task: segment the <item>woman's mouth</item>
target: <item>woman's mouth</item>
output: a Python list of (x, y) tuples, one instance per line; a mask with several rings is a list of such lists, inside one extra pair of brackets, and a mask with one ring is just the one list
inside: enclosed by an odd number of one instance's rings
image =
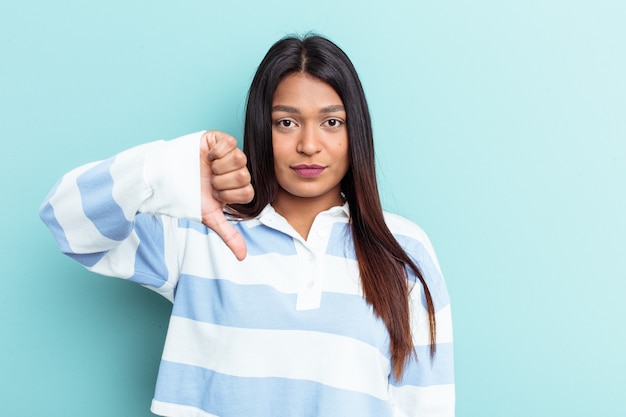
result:
[(298, 164), (300, 165), (291, 166), (291, 169), (297, 174), (302, 177), (307, 178), (313, 178), (320, 175), (326, 168), (326, 167), (314, 164), (309, 165), (307, 164)]

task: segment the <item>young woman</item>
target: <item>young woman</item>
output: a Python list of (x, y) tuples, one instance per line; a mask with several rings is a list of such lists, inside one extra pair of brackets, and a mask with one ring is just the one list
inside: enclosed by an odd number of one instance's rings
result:
[(454, 392), (450, 306), (445, 284), (428, 238), (414, 223), (382, 210), (377, 190), (371, 122), (363, 90), (350, 60), (337, 45), (319, 36), (286, 38), (274, 44), (260, 64), (249, 91), (242, 153), (233, 138), (218, 131), (200, 132), (169, 141), (159, 141), (132, 148), (109, 159), (79, 167), (62, 178), (43, 204), (40, 214), (57, 239), (62, 251), (93, 271), (137, 282), (164, 295), (174, 303), (152, 406), (154, 414), (166, 416), (274, 417), (291, 416), (427, 417), (454, 416)]

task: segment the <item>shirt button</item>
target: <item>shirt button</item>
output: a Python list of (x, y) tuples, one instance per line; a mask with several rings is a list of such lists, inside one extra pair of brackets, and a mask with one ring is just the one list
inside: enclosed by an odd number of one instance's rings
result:
[(313, 288), (314, 284), (314, 280), (313, 282), (312, 280), (308, 282), (307, 285), (308, 288)]

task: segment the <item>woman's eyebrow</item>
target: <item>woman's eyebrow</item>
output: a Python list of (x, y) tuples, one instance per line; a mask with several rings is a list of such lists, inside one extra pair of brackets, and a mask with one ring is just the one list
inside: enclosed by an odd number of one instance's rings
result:
[(276, 105), (272, 107), (272, 112), (277, 111), (288, 112), (286, 113), (300, 114), (300, 111), (296, 108), (291, 106), (283, 105)]
[[(281, 111), (294, 114), (300, 114), (301, 112), (296, 107), (285, 105), (276, 105), (272, 107), (272, 112), (277, 111)], [(319, 113), (332, 113), (336, 112), (345, 111), (344, 105), (330, 105), (321, 108)]]
[(343, 105), (329, 105), (331, 106), (327, 106), (320, 109), (320, 113), (331, 113), (345, 111), (345, 109)]

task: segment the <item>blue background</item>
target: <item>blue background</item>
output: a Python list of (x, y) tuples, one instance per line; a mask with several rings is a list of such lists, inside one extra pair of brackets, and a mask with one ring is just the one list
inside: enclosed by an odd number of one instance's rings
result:
[(50, 235), (37, 218), (37, 208), (49, 189), (63, 173), (80, 164), (109, 156), (133, 145), (160, 138), (167, 139), (206, 128), (221, 129), (241, 138), (245, 95), (256, 67), (270, 45), (285, 34), (314, 30), (335, 40), (352, 58), (365, 86), (374, 122), (380, 180), (385, 207), (417, 222), (430, 234), (445, 272), (454, 307), (458, 416), (556, 416), (626, 416), (626, 255), (626, 3), (620, 0), (434, 1), (400, 1), (322, 0), (314, 2), (248, 1), (27, 1), (0, 3), (0, 114), (2, 206), (0, 320), (0, 416), (147, 416), (171, 305), (157, 295), (129, 283), (92, 275), (58, 253)]

